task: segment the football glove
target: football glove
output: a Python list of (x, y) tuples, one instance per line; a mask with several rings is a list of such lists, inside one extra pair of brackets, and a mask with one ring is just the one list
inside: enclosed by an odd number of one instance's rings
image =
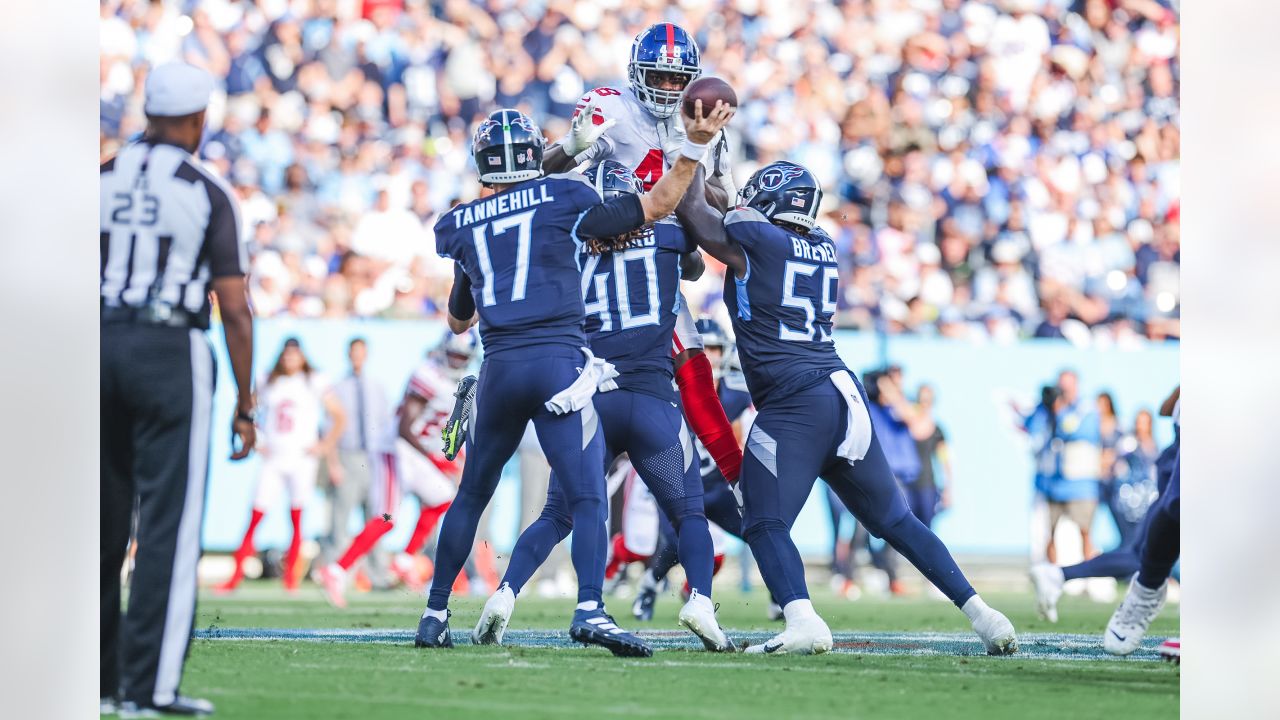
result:
[(592, 147), (604, 134), (608, 130), (616, 124), (616, 119), (608, 119), (599, 125), (594, 122), (594, 114), (597, 109), (596, 99), (593, 95), (581, 108), (577, 114), (573, 117), (569, 134), (561, 142), (562, 148), (570, 157), (575, 157)]
[(462, 448), (465, 441), (469, 419), (473, 411), (477, 384), (477, 377), (472, 374), (463, 378), (459, 383), (455, 393), (455, 404), (452, 412), (441, 432), (441, 436), (444, 446), (444, 455), (448, 461), (452, 461), (456, 458)]

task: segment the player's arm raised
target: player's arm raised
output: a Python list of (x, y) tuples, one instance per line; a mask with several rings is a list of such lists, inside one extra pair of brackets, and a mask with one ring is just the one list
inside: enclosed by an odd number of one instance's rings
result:
[(695, 117), (683, 117), (687, 135), (685, 142), (672, 166), (653, 187), (651, 191), (640, 198), (644, 210), (646, 223), (655, 221), (671, 214), (689, 188), (695, 173), (700, 167), (700, 161), (707, 151), (707, 146), (721, 129), (728, 125), (735, 111), (734, 107), (719, 101), (711, 111), (704, 115), (702, 101), (697, 99), (694, 110)]
[(699, 247), (734, 271), (737, 277), (742, 278), (746, 273), (747, 263), (744, 251), (737, 243), (730, 239), (725, 231), (723, 214), (708, 204), (703, 188), (704, 178), (704, 169), (699, 165), (696, 169), (691, 191), (687, 193), (675, 210), (676, 215), (687, 234), (691, 236)]
[(548, 148), (543, 157), (542, 167), (545, 173), (558, 173), (570, 171), (582, 163), (592, 161), (601, 149), (597, 144), (608, 130), (616, 124), (616, 119), (607, 119), (597, 125), (594, 120), (598, 110), (595, 95), (589, 95), (584, 104), (580, 106), (572, 118), (570, 132), (558, 143)]

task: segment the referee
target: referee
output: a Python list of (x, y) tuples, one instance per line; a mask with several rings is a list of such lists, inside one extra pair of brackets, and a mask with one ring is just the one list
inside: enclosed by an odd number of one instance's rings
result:
[[(235, 198), (224, 183), (204, 170), (192, 155), (199, 145), (213, 80), (206, 71), (177, 62), (155, 68), (146, 79), (144, 110), (149, 124), (142, 140), (127, 146), (100, 167), (101, 333), (100, 375), (101, 459), (101, 710), (126, 717), (211, 714), (213, 705), (177, 694), (194, 621), (215, 373), (213, 349), (206, 335), (210, 322), (210, 289), (216, 295), (238, 393), (237, 413), (232, 422), (233, 461), (247, 457), (255, 442), (250, 376), (252, 360), (252, 318), (246, 295), (246, 260)], [(137, 550), (127, 613), (121, 618), (121, 574), (135, 504)]]

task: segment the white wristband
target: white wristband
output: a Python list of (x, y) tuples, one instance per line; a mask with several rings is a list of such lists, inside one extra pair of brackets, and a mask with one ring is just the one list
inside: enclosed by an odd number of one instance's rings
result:
[(688, 159), (698, 162), (704, 157), (708, 147), (708, 144), (698, 144), (686, 139), (680, 149), (679, 154)]

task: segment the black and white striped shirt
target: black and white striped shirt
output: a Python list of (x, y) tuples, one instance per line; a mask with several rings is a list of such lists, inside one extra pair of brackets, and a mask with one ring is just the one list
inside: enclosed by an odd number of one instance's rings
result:
[(183, 309), (207, 320), (209, 283), (215, 278), (247, 273), (246, 248), (241, 241), (239, 212), (233, 192), (223, 181), (202, 168), (191, 154), (175, 145), (145, 141), (128, 145), (100, 167), (101, 300), (104, 307), (145, 307), (157, 304)]

